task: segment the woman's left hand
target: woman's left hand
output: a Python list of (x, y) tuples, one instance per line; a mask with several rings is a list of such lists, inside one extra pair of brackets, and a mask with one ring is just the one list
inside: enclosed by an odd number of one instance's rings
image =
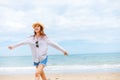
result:
[(69, 54), (65, 51), (64, 54), (66, 56)]

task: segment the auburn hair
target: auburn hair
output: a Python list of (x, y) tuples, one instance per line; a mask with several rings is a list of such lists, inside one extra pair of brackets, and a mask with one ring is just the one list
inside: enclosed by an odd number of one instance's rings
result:
[[(40, 28), (40, 32), (39, 33), (41, 37), (47, 36), (46, 35), (44, 32), (44, 27), (41, 23), (37, 22), (35, 23), (33, 23), (32, 27), (35, 28), (37, 26), (41, 27)], [(33, 35), (35, 38), (36, 33), (34, 30), (34, 35)]]

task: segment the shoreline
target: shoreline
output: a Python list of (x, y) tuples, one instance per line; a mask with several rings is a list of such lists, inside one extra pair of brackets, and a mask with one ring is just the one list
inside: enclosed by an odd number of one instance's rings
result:
[[(107, 73), (101, 72), (103, 73), (46, 73), (46, 75), (48, 79), (49, 80), (120, 80), (120, 76), (119, 78), (120, 74), (120, 72), (105, 72)], [(34, 74), (8, 74), (10, 75), (6, 74), (8, 75), (0, 75), (0, 80), (34, 80)]]
[[(101, 72), (105, 73), (110, 72), (108, 73), (117, 72), (119, 73), (120, 71), (120, 64), (118, 65), (66, 65), (62, 66), (64, 65), (54, 66), (48, 66), (44, 69), (46, 73), (52, 73), (52, 74), (56, 73), (60, 74), (58, 73), (67, 73), (65, 74), (72, 73), (79, 73), (77, 74), (84, 73), (103, 73)], [(0, 67), (0, 75), (1, 75), (4, 74), (2, 75), (13, 74), (31, 74), (35, 72), (35, 67)]]
[[(78, 65), (80, 66), (76, 65), (70, 66), (70, 68), (67, 64), (67, 66), (47, 66), (45, 69), (46, 77), (47, 75), (48, 80), (120, 80), (120, 65), (111, 65), (113, 66), (107, 65), (107, 66), (105, 65), (101, 67), (102, 66), (84, 66)], [(35, 80), (34, 74), (35, 72), (35, 67), (1, 67), (0, 70), (0, 80)]]

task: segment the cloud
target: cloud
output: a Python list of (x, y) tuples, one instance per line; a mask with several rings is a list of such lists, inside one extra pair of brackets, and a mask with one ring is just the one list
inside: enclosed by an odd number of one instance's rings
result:
[[(49, 38), (53, 40), (61, 43), (61, 42), (65, 43), (63, 45), (67, 46), (68, 50), (69, 50), (74, 53), (76, 53), (73, 51), (78, 51), (78, 53), (82, 53), (80, 51), (81, 48), (84, 53), (89, 52), (94, 52), (94, 50), (98, 51), (109, 52), (112, 50), (117, 51), (119, 51), (120, 37), (119, 38), (120, 30), (120, 7), (119, 5), (120, 1), (118, 0), (63, 0), (65, 1), (57, 0), (49, 0), (51, 1), (45, 0), (34, 0), (36, 1), (28, 0), (30, 1), (24, 0), (1, 0), (0, 3), (0, 34), (1, 34), (0, 38), (0, 42), (2, 47), (0, 47), (2, 53), (7, 53), (6, 49), (6, 45), (7, 46), (12, 43), (17, 42), (33, 34), (32, 24), (37, 21), (41, 22), (43, 23), (45, 27), (45, 31)], [(24, 53), (22, 49), (19, 50), (14, 53), (18, 52), (24, 54)], [(76, 49), (72, 51), (73, 47), (77, 48)], [(10, 54), (8, 53), (8, 55), (12, 55)]]
[[(111, 0), (112, 1), (106, 0), (98, 0), (100, 1), (92, 0), (68, 0), (70, 1), (65, 0), (63, 1), (59, 0), (55, 1), (57, 0), (45, 1), (47, 0), (41, 1), (38, 0), (34, 1), (29, 1), (23, 0), (19, 2), (20, 1), (15, 1), (7, 0), (8, 1), (4, 1), (0, 2), (1, 3), (0, 10), (1, 11), (0, 18), (1, 16), (0, 23), (1, 28), (0, 33), (3, 34), (10, 35), (10, 33), (16, 33), (16, 34), (15, 38), (18, 34), (27, 34), (32, 33), (32, 28), (30, 28), (33, 22), (39, 21), (43, 23), (45, 26), (46, 32), (49, 33), (50, 37), (57, 37), (58, 40), (58, 37), (60, 41), (63, 40), (87, 40), (95, 42), (111, 42), (115, 40), (118, 36), (116, 36), (118, 32), (117, 33), (113, 35), (111, 31), (115, 32), (118, 29), (120, 29), (120, 25), (119, 22), (120, 22), (118, 13), (120, 13), (119, 8), (120, 8), (119, 3), (120, 1), (115, 0), (117, 1)], [(9, 32), (7, 33), (3, 32), (5, 31)], [(108, 31), (107, 35), (106, 32), (106, 31)], [(61, 36), (61, 34), (64, 35), (64, 36)]]

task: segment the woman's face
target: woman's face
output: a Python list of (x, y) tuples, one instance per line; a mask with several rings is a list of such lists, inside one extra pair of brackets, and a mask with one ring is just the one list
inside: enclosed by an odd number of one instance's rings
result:
[(39, 27), (38, 25), (34, 27), (34, 30), (37, 34), (40, 30), (40, 25)]

